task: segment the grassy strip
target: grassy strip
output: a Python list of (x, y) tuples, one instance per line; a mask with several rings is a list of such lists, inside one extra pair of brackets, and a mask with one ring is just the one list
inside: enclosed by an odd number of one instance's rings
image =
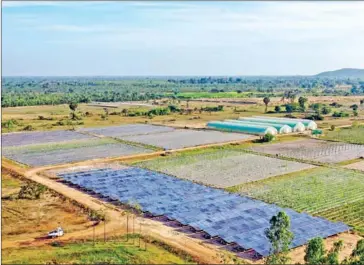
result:
[[(59, 242), (47, 246), (37, 247), (28, 247), (13, 249), (4, 249), (2, 253), (2, 258), (3, 264), (82, 264), (172, 264), (180, 264), (193, 263), (191, 257), (178, 251), (174, 251), (170, 246), (168, 248), (154, 240), (150, 239), (141, 239), (141, 249), (130, 240), (126, 243), (126, 237), (116, 239), (117, 242), (108, 241), (104, 243), (99, 241), (94, 245), (92, 241), (81, 242), (77, 242), (66, 244)], [(147, 242), (147, 249), (143, 248)]]
[(364, 125), (360, 125), (355, 127), (341, 128), (337, 129), (334, 131), (326, 131), (326, 134), (321, 138), (334, 141), (346, 142), (356, 144), (364, 144)]

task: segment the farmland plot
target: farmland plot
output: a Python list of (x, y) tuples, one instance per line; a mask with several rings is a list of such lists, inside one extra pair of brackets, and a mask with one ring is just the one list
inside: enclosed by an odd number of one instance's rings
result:
[(257, 146), (252, 147), (251, 150), (264, 153), (271, 154), (278, 154), (282, 156), (290, 157), (298, 159), (314, 161), (325, 163), (336, 163), (357, 158), (364, 156), (364, 146), (362, 145), (352, 144), (333, 142), (311, 139), (305, 139), (301, 140), (274, 144), (268, 144)]
[(3, 149), (3, 154), (7, 157), (18, 162), (32, 166), (40, 166), (75, 162), (92, 159), (122, 156), (135, 154), (152, 152), (152, 150), (120, 143), (111, 139), (98, 139), (94, 140), (74, 141), (49, 145), (33, 145), (17, 147), (9, 147)]
[(229, 133), (214, 131), (208, 131), (186, 130), (181, 129), (179, 130), (175, 130), (171, 132), (167, 132), (156, 134), (143, 135), (133, 136), (121, 137), (121, 139), (129, 141), (141, 143), (149, 145), (161, 147), (167, 149), (176, 149), (195, 146), (216, 143), (234, 141), (239, 140), (243, 140), (253, 138), (251, 135), (236, 133)]
[(61, 131), (34, 132), (16, 133), (2, 134), (2, 146), (4, 147), (11, 146), (15, 146), (35, 144), (49, 143), (67, 141), (73, 140), (90, 139), (96, 139), (95, 137), (87, 135), (82, 134), (77, 132), (71, 131), (59, 130)]
[[(333, 220), (339, 220), (344, 221), (348, 224), (364, 228), (364, 214), (360, 214), (363, 210), (358, 211), (359, 207), (353, 207), (359, 202), (364, 200), (364, 173), (360, 173), (355, 171), (344, 169), (317, 168), (307, 171), (269, 179), (243, 185), (231, 189), (246, 195), (271, 203), (275, 203), (280, 206), (292, 208), (298, 211), (304, 211), (312, 214), (325, 216)], [(336, 214), (345, 209), (346, 215)]]
[(351, 143), (364, 144), (364, 127), (363, 125), (361, 126), (353, 127), (336, 129), (335, 131), (329, 131), (325, 132), (325, 136), (322, 138), (338, 141), (347, 142)]
[(112, 137), (119, 138), (124, 136), (141, 135), (157, 133), (174, 131), (174, 128), (165, 126), (159, 126), (144, 124), (129, 124), (127, 125), (113, 126), (98, 128), (85, 128), (78, 130), (81, 131), (88, 132), (90, 133)]
[(194, 181), (221, 188), (223, 188), (270, 177), (311, 168), (314, 166), (306, 164), (291, 161), (287, 161), (268, 157), (250, 154), (236, 150), (217, 150), (217, 151), (200, 154), (164, 158), (160, 158), (148, 161), (141, 162), (136, 165)]

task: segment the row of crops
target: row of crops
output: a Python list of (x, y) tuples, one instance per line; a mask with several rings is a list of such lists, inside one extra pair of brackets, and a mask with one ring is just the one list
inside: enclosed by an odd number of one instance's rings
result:
[(124, 144), (112, 139), (102, 138), (95, 138), (91, 139), (67, 141), (45, 144), (37, 144), (21, 146), (4, 147), (2, 151), (3, 155), (11, 159), (27, 165), (34, 166), (54, 165), (81, 161), (100, 158), (114, 157), (121, 156), (152, 152), (153, 151), (142, 147)]
[[(311, 214), (332, 217), (329, 213), (333, 212), (337, 220), (345, 221), (349, 224), (358, 225), (357, 221), (359, 222), (359, 226), (363, 224), (364, 218), (362, 211), (358, 211), (358, 207), (348, 207), (355, 204), (364, 199), (364, 173), (346, 169), (330, 168), (317, 168), (310, 170), (264, 180), (257, 182), (244, 184), (230, 189), (244, 195), (282, 206), (291, 208), (301, 212), (303, 211)], [(340, 214), (338, 209), (345, 209), (346, 215)]]
[(274, 158), (250, 154), (238, 149), (228, 149), (222, 150), (216, 149), (213, 151), (187, 155), (176, 155), (171, 157), (155, 159), (148, 161), (144, 161), (136, 164), (138, 166), (166, 173), (181, 178), (221, 188), (232, 186), (247, 182), (254, 181), (270, 177), (290, 173), (314, 167), (312, 165), (291, 161), (282, 160)]
[(324, 141), (312, 139), (305, 139), (289, 142), (283, 142), (274, 144), (270, 144), (255, 146), (251, 147), (252, 152), (253, 151), (276, 155), (277, 154), (282, 156), (289, 157), (297, 159), (311, 161), (315, 161), (323, 163), (336, 163), (344, 161), (358, 158), (364, 155), (364, 146), (357, 144), (352, 144), (333, 142)]

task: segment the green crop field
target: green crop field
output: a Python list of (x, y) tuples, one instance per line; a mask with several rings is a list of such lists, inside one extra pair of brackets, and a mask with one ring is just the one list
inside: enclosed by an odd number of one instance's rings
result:
[(360, 230), (364, 229), (364, 220), (363, 207), (359, 207), (363, 205), (364, 195), (364, 173), (360, 173), (355, 171), (344, 169), (319, 168), (317, 169), (312, 169), (268, 179), (252, 183), (248, 183), (230, 188), (227, 190), (238, 192), (245, 195), (271, 203), (274, 203), (283, 207), (288, 207), (300, 211), (304, 211), (310, 214), (327, 217), (331, 220), (342, 221)]
[(327, 131), (325, 136), (323, 138), (327, 139), (332, 140), (347, 142), (351, 143), (364, 144), (364, 125), (360, 125), (360, 126), (345, 128), (336, 129), (335, 131)]
[(74, 243), (57, 246), (27, 247), (12, 249), (2, 249), (2, 260), (3, 264), (145, 264), (149, 263), (156, 264), (181, 264), (192, 263), (190, 257), (184, 255), (178, 255), (171, 252), (156, 244), (150, 243), (147, 244), (147, 248), (145, 251), (145, 242), (141, 240), (141, 248), (138, 247), (138, 239), (134, 243), (130, 240), (124, 243), (125, 239), (120, 239), (120, 242), (97, 242), (94, 247), (93, 242), (79, 243)]

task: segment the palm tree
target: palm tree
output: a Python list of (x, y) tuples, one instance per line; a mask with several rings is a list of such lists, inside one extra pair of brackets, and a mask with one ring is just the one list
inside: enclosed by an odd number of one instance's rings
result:
[(265, 97), (263, 100), (264, 103), (266, 107), (265, 110), (266, 113), (267, 111), (268, 105), (270, 102), (270, 98), (269, 97)]

